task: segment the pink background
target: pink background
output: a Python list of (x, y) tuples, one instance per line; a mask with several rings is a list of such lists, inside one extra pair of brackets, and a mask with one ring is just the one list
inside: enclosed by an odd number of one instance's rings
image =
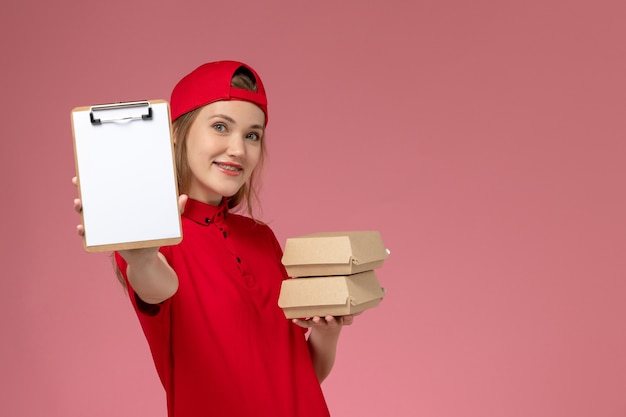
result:
[(393, 254), (378, 275), (389, 295), (379, 307), (364, 314), (342, 334), (335, 371), (323, 385), (333, 416), (435, 416), (439, 417), (626, 416), (626, 234), (624, 181), (626, 177), (626, 8), (623, 1), (462, 1), (242, 1), (238, 2), (117, 0), (90, 2), (74, 0), (26, 2), (7, 0), (0, 15), (2, 149), (0, 155), (3, 196), (1, 227), (3, 276), (0, 281), (2, 340), (0, 347), (0, 415), (76, 417), (122, 415), (165, 416), (164, 398), (140, 328), (105, 254), (86, 254), (74, 230), (78, 217), (72, 210), (74, 165), (69, 113), (74, 106), (151, 98), (167, 98), (176, 79), (204, 61), (235, 58), (252, 64), (262, 75), (270, 94), (269, 161), (264, 177), (263, 218), (270, 222), (282, 243), (287, 237), (313, 231), (377, 229)]

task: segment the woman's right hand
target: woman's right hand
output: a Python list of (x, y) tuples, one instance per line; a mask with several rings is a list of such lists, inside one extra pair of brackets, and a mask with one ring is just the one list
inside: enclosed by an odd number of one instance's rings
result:
[[(148, 257), (155, 255), (159, 249), (158, 247), (154, 247), (150, 248), (132, 249), (124, 250), (120, 250), (119, 253), (128, 263), (133, 263), (133, 261), (140, 261), (144, 260)], [(178, 198), (178, 211), (182, 214), (185, 209), (185, 205), (187, 204), (188, 196), (185, 194), (181, 194)], [(80, 198), (74, 198), (74, 209), (78, 214), (83, 210), (83, 204)], [(81, 223), (76, 226), (76, 231), (80, 237), (85, 235), (85, 228)], [(78, 177), (72, 177), (72, 183), (76, 187), (78, 187)]]
[[(176, 274), (168, 264), (163, 255), (159, 253), (159, 247), (118, 250), (118, 252), (128, 264), (127, 273), (134, 290), (145, 302), (152, 303), (158, 303), (170, 297), (176, 292), (178, 285), (178, 280)], [(178, 197), (179, 211), (181, 215), (188, 199), (187, 195), (183, 194)], [(74, 210), (79, 213), (82, 211), (82, 202), (79, 198), (75, 198), (73, 204)], [(83, 224), (80, 224), (75, 228), (80, 236), (84, 236), (85, 232)], [(72, 182), (76, 187), (78, 184), (77, 177), (73, 177)]]
[[(149, 259), (150, 257), (155, 256), (158, 251), (158, 247), (154, 247), (152, 248), (145, 248), (126, 250), (119, 250), (120, 255), (124, 258), (127, 263), (140, 263)], [(82, 202), (79, 198), (75, 198), (73, 202), (73, 206), (75, 211), (79, 213), (82, 211)], [(76, 226), (77, 233), (81, 236), (84, 236), (84, 225), (80, 224)], [(72, 182), (74, 186), (78, 186), (78, 181), (76, 176), (72, 178)]]

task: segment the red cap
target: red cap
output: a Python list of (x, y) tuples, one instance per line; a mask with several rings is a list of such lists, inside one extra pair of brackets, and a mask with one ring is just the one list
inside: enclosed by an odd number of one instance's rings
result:
[[(241, 100), (250, 102), (261, 108), (265, 114), (265, 125), (268, 121), (267, 100), (264, 87), (260, 78), (254, 70), (244, 63), (233, 61), (221, 61), (203, 64), (180, 80), (172, 91), (170, 103), (172, 121), (190, 111), (211, 103), (224, 100)], [(231, 87), (231, 81), (236, 71), (243, 67), (254, 76), (257, 88), (257, 92)]]

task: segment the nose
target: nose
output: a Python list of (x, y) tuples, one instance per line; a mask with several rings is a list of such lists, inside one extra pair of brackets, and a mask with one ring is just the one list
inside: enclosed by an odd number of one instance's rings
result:
[(244, 139), (237, 135), (232, 135), (229, 139), (227, 153), (229, 156), (239, 158), (245, 155), (245, 146)]

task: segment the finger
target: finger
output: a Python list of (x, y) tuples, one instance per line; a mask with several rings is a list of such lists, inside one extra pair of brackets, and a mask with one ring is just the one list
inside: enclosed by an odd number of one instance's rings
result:
[(292, 322), (300, 327), (305, 328), (310, 328), (311, 326), (311, 321), (307, 319), (292, 319)]
[(340, 327), (344, 325), (346, 316), (336, 316), (338, 317), (332, 316), (327, 316), (326, 319), (327, 322), (330, 327)]
[(81, 225), (77, 225), (76, 228), (77, 232), (79, 236), (84, 236), (84, 227)]
[(74, 199), (73, 204), (74, 210), (78, 212), (81, 212), (82, 208), (82, 203), (80, 199)]
[(72, 184), (75, 186), (77, 186), (78, 182), (78, 180), (76, 176), (75, 175), (72, 179)]
[(331, 315), (327, 315), (323, 317), (315, 316), (310, 320), (315, 327), (328, 327), (335, 328), (341, 325), (341, 317), (335, 317)]

